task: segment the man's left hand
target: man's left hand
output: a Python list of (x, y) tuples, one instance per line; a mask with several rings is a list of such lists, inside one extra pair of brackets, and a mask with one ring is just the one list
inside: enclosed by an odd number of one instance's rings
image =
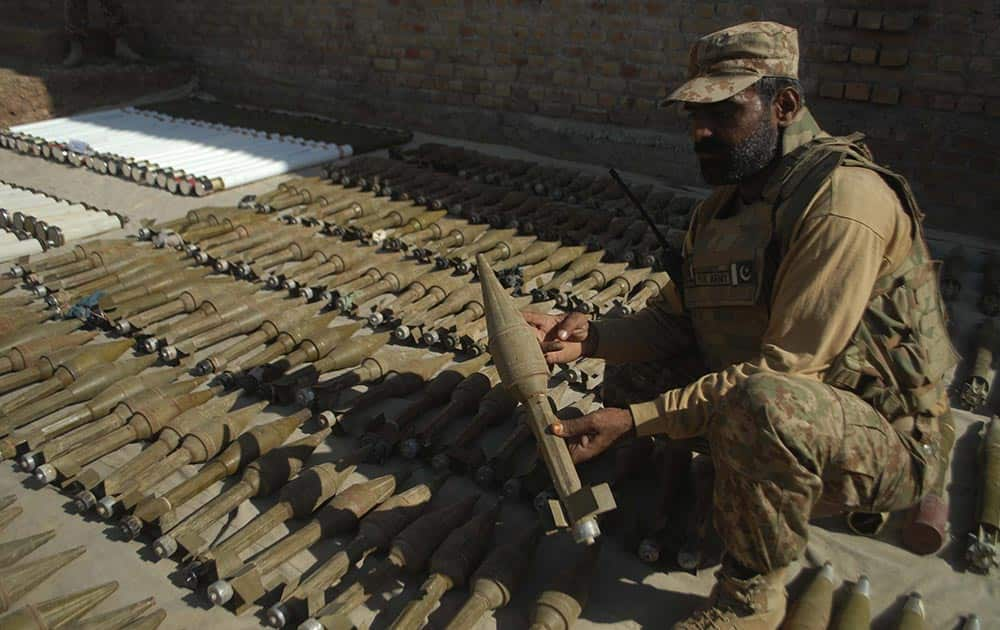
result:
[(630, 435), (634, 430), (634, 423), (630, 410), (615, 408), (603, 408), (578, 418), (562, 420), (550, 426), (552, 433), (567, 440), (567, 444), (574, 463), (582, 463), (605, 451), (623, 436)]

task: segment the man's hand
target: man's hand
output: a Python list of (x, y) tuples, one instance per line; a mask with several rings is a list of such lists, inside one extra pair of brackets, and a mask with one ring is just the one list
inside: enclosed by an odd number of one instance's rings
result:
[(578, 418), (562, 420), (549, 426), (552, 433), (567, 440), (569, 450), (574, 462), (578, 464), (586, 461), (605, 451), (623, 436), (630, 435), (634, 430), (634, 422), (630, 410), (617, 408), (603, 408)]
[(592, 354), (596, 339), (591, 335), (589, 318), (582, 313), (574, 312), (562, 315), (550, 315), (527, 311), (521, 313), (534, 331), (548, 364), (569, 363), (581, 357)]

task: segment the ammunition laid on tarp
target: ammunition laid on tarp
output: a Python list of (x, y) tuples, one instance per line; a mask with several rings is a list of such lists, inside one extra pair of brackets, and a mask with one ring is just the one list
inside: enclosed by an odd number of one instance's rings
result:
[(372, 553), (386, 549), (394, 538), (423, 514), (434, 494), (444, 481), (445, 477), (439, 477), (428, 484), (420, 484), (392, 496), (360, 521), (357, 536), (342, 550), (317, 567), (297, 585), (287, 585), (280, 597), (280, 603), (270, 608), (267, 613), (268, 623), (276, 628), (296, 623), (316, 614), (326, 604), (325, 591), (337, 583), (351, 568)]
[(871, 598), (870, 593), (871, 587), (869, 577), (862, 575), (853, 586), (847, 600), (841, 608), (832, 626), (832, 630), (852, 630), (860, 628), (869, 628), (871, 624)]
[(801, 596), (792, 605), (785, 619), (782, 627), (791, 630), (820, 630), (828, 627), (832, 613), (834, 585), (834, 573), (832, 564), (827, 562), (819, 571)]
[(969, 535), (967, 558), (972, 569), (986, 574), (1000, 566), (1000, 419), (995, 415), (983, 428), (980, 446), (980, 481), (977, 530)]
[(278, 566), (299, 552), (311, 546), (323, 538), (329, 538), (355, 529), (362, 517), (391, 496), (396, 486), (396, 478), (392, 475), (385, 475), (366, 482), (355, 484), (337, 493), (335, 497), (316, 512), (314, 518), (302, 527), (231, 571), (232, 577), (215, 585), (215, 591), (219, 596), (219, 603), (227, 603), (226, 596), (236, 597), (235, 608), (239, 611), (262, 598), (265, 594), (283, 582), (276, 570)]
[(241, 471), (251, 462), (281, 446), (294, 431), (312, 415), (307, 411), (300, 412), (256, 427), (237, 437), (217, 456), (200, 469), (197, 474), (189, 478), (157, 497), (150, 496), (139, 501), (132, 514), (122, 519), (119, 527), (127, 537), (132, 538), (138, 536), (144, 524), (149, 524), (174, 511), (217, 481)]
[(926, 620), (926, 614), (922, 598), (919, 593), (911, 593), (907, 599), (904, 605), (896, 627), (897, 630), (929, 630), (929, 626)]
[(468, 520), (478, 497), (470, 495), (447, 506), (438, 508), (419, 517), (399, 533), (392, 541), (387, 558), (360, 578), (355, 584), (343, 591), (330, 603), (315, 614), (316, 621), (326, 628), (343, 627), (350, 612), (362, 605), (373, 595), (384, 591), (392, 580), (405, 570), (416, 573), (424, 570), (430, 557), (452, 531)]
[(536, 600), (529, 617), (531, 630), (570, 630), (577, 620), (586, 606), (594, 578), (601, 545), (593, 544), (579, 552), (580, 558), (555, 577)]
[(205, 530), (224, 515), (248, 499), (257, 496), (267, 496), (275, 492), (301, 470), (318, 445), (329, 435), (329, 429), (325, 429), (271, 452), (249, 465), (244, 471), (240, 481), (168, 531), (154, 542), (154, 552), (161, 558), (172, 556), (179, 548), (190, 557), (207, 550), (209, 543), (203, 536)]

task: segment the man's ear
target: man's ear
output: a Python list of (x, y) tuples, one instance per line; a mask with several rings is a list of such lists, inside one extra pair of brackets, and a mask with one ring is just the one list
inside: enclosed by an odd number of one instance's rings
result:
[(775, 98), (773, 104), (774, 112), (779, 127), (785, 128), (792, 124), (802, 107), (802, 99), (800, 93), (794, 88), (789, 86), (781, 89)]

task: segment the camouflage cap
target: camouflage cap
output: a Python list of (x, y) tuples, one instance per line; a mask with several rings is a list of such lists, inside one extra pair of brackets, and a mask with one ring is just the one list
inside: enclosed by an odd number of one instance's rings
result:
[(799, 55), (797, 30), (775, 22), (749, 22), (711, 33), (699, 39), (691, 48), (687, 82), (670, 94), (660, 105), (666, 105), (677, 101), (699, 103), (710, 103), (724, 100), (752, 85), (764, 76), (798, 78)]

